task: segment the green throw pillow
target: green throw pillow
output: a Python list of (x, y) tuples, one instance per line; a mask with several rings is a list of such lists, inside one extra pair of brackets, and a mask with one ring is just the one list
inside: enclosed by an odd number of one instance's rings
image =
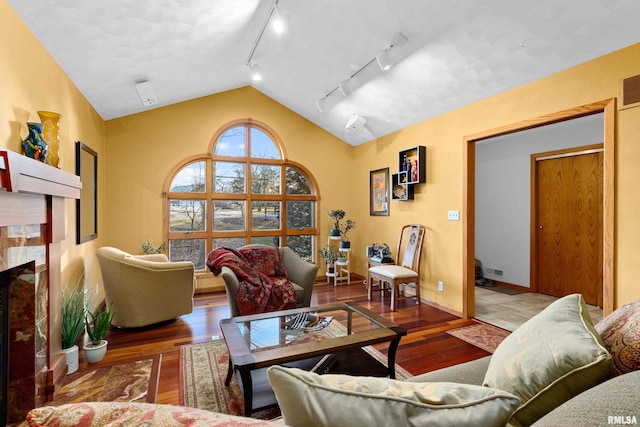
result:
[(499, 345), (492, 357), (482, 385), (510, 392), (519, 397), (523, 404), (513, 413), (510, 423), (516, 426), (528, 426), (561, 404), (582, 392), (598, 384), (609, 376), (612, 370), (612, 358), (606, 349), (599, 335), (594, 328), (582, 296), (577, 293), (557, 300), (540, 313), (515, 330)]
[(417, 383), (374, 377), (358, 377), (334, 374), (320, 375), (294, 368), (273, 366), (268, 369), (268, 377), (277, 399), (286, 425), (294, 427), (329, 426), (357, 426), (376, 427), (426, 425), (431, 427), (470, 426), (504, 426), (512, 413), (520, 404), (519, 398), (505, 392), (480, 386), (451, 383)]

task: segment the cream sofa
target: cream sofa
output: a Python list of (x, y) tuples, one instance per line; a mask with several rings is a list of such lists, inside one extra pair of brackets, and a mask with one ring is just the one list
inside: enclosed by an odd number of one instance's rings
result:
[(106, 303), (109, 306), (112, 302), (115, 313), (111, 324), (125, 328), (143, 327), (170, 320), (193, 311), (193, 297), (195, 289), (194, 265), (190, 262), (170, 262), (165, 254), (133, 255), (113, 247), (100, 247), (96, 253), (103, 279)]

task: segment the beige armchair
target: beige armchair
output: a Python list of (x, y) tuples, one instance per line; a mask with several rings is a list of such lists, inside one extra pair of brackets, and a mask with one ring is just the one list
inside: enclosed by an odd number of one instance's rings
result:
[(113, 325), (126, 328), (142, 327), (177, 318), (182, 315), (191, 313), (193, 309), (193, 298), (195, 287), (194, 265), (190, 262), (169, 262), (165, 254), (141, 255), (132, 255), (112, 247), (100, 247), (96, 253), (102, 274), (107, 305), (113, 303), (115, 314), (112, 321)]
[[(293, 250), (288, 247), (279, 247), (280, 258), (287, 274), (288, 280), (291, 281), (296, 292), (297, 303), (297, 307), (306, 307), (310, 306), (312, 293), (318, 269), (317, 265), (309, 263), (298, 256)], [(230, 311), (232, 317), (240, 316), (237, 300), (239, 285), (238, 279), (232, 270), (227, 267), (221, 267), (221, 274), (224, 280)], [(261, 245), (249, 245), (244, 247), (259, 246)]]

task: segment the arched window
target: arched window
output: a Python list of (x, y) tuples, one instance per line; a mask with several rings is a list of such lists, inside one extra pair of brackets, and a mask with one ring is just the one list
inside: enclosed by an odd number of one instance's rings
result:
[(317, 231), (317, 193), (314, 179), (303, 166), (286, 160), (284, 149), (275, 134), (266, 126), (253, 121), (243, 121), (227, 126), (213, 137), (208, 154), (187, 159), (176, 166), (165, 184), (166, 234), (169, 245), (169, 257), (171, 261), (193, 261), (197, 270), (205, 270), (206, 255), (213, 249), (219, 247), (237, 248), (250, 243), (257, 243), (275, 246), (289, 246), (304, 259), (313, 261), (315, 252)]

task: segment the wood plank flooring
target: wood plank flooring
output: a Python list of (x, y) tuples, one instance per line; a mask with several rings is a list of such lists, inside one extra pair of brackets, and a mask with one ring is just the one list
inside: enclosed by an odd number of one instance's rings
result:
[[(464, 320), (424, 304), (417, 308), (413, 299), (399, 302), (396, 313), (389, 310), (389, 295), (382, 301), (378, 292), (371, 302), (367, 301), (366, 289), (361, 280), (353, 281), (350, 285), (330, 286), (322, 282), (316, 284), (312, 299), (312, 305), (341, 301), (355, 301), (407, 329), (408, 335), (401, 339), (395, 362), (415, 375), (483, 357), (490, 353), (447, 334), (446, 330), (473, 324), (473, 320)], [(158, 354), (162, 355), (156, 403), (179, 404), (179, 345), (204, 342), (221, 335), (219, 320), (230, 317), (225, 292), (196, 294), (194, 312), (173, 322), (151, 328), (135, 330), (122, 330), (112, 327), (105, 338), (110, 342), (106, 358), (101, 363), (89, 365), (81, 359), (80, 370), (93, 369), (103, 365), (142, 359)], [(386, 355), (387, 347), (384, 343), (375, 347)]]

